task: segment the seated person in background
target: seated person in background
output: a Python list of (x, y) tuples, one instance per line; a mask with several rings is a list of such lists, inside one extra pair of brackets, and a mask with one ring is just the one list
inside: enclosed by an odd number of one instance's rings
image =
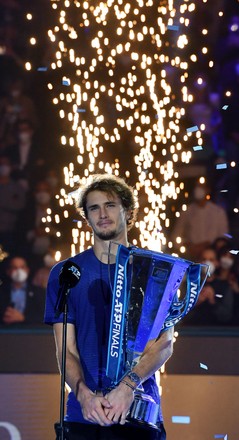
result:
[(6, 269), (6, 276), (0, 287), (0, 324), (10, 326), (18, 326), (23, 324), (28, 325), (41, 325), (43, 321), (45, 293), (44, 289), (32, 285), (29, 280), (30, 269), (26, 260), (20, 256), (9, 257), (9, 260)]
[(171, 239), (176, 246), (177, 238), (180, 237), (181, 241), (180, 246), (185, 246), (187, 254), (186, 257), (194, 261), (199, 261), (202, 252), (207, 246), (211, 245), (216, 238), (225, 234), (228, 234), (229, 225), (228, 224), (228, 218), (225, 210), (220, 206), (210, 200), (209, 190), (206, 184), (196, 183), (193, 192), (193, 201), (188, 206), (186, 211), (182, 211), (175, 224), (172, 234)]
[(46, 152), (38, 140), (38, 136), (30, 120), (22, 119), (17, 122), (16, 127), (16, 140), (8, 149), (8, 153), (13, 165), (13, 178), (19, 182), (25, 189), (29, 190), (36, 180), (41, 178), (45, 170), (46, 156)]
[(12, 164), (7, 156), (0, 156), (0, 244), (6, 252), (11, 253), (14, 249), (16, 244), (17, 236), (17, 223), (20, 218), (22, 212), (26, 205), (26, 193), (24, 189), (15, 181), (13, 179), (11, 175), (12, 169)]
[(233, 319), (232, 324), (235, 325), (239, 325), (239, 287), (238, 264), (238, 257), (230, 252), (232, 248), (227, 245), (223, 247), (218, 251), (218, 256), (220, 263), (220, 267), (218, 273), (218, 278), (221, 280), (225, 280), (228, 282), (233, 293), (234, 299), (233, 301), (234, 305)]
[(230, 324), (233, 317), (233, 293), (227, 280), (223, 280), (218, 277), (218, 273), (220, 269), (220, 263), (216, 252), (211, 245), (203, 250), (200, 262), (209, 265), (209, 275), (204, 286), (199, 295), (198, 300), (193, 310), (183, 320), (184, 324), (189, 325), (217, 325)]
[(51, 230), (49, 234), (45, 231), (46, 226), (43, 220), (45, 218), (54, 211), (55, 205), (55, 201), (50, 189), (48, 182), (44, 180), (41, 180), (36, 182), (31, 195), (28, 200), (24, 212), (23, 210), (22, 218), (24, 218), (24, 222), (20, 221), (18, 225), (19, 237), (19, 247), (22, 253), (29, 256), (31, 259), (31, 264), (34, 270), (42, 263), (42, 259), (51, 245), (52, 239), (55, 233), (55, 227), (54, 216), (51, 225)]
[(48, 280), (50, 273), (51, 269), (56, 262), (55, 257), (55, 252), (53, 249), (49, 248), (46, 254), (44, 255), (43, 260), (43, 265), (38, 268), (35, 272), (32, 281), (33, 285), (41, 287), (45, 289), (47, 286)]
[(230, 245), (231, 242), (232, 243), (231, 237), (230, 239), (229, 236), (225, 235), (224, 236), (220, 236), (215, 239), (212, 244), (212, 245), (218, 254), (219, 250), (225, 246), (233, 246), (233, 244)]
[(0, 138), (3, 138), (8, 145), (14, 143), (17, 122), (22, 119), (28, 119), (35, 129), (39, 124), (39, 120), (37, 112), (37, 108), (31, 96), (26, 93), (25, 88), (25, 83), (23, 77), (17, 77), (13, 78), (10, 78), (6, 91), (6, 94), (0, 98)]

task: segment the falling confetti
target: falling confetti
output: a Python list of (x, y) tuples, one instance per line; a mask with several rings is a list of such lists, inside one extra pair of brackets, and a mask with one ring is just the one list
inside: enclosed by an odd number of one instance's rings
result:
[(179, 26), (175, 25), (168, 25), (167, 28), (168, 30), (177, 31), (179, 30)]
[(194, 132), (198, 131), (199, 130), (198, 126), (194, 125), (196, 126), (194, 126), (187, 128), (187, 133)]
[(230, 250), (229, 252), (232, 254), (237, 255), (239, 252), (239, 250)]
[(188, 416), (172, 416), (172, 423), (185, 424), (190, 424), (190, 417)]
[(226, 163), (222, 163), (220, 164), (216, 164), (216, 169), (226, 169), (227, 168), (227, 164)]
[(202, 363), (200, 363), (200, 368), (207, 370), (208, 370), (208, 366)]
[(70, 84), (70, 80), (68, 79), (63, 79), (62, 81), (62, 85), (67, 86), (71, 85)]

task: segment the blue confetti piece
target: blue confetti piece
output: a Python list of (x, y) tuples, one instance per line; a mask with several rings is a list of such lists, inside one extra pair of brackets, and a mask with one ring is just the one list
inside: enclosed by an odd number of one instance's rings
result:
[(172, 416), (172, 423), (188, 424), (190, 424), (190, 417), (188, 416)]
[(175, 25), (168, 25), (167, 28), (168, 30), (177, 31), (179, 30), (179, 26)]
[(200, 363), (200, 368), (207, 370), (208, 370), (208, 369), (207, 365), (206, 365), (202, 363)]
[(216, 164), (216, 169), (226, 169), (227, 168), (227, 164), (226, 163), (222, 163), (220, 164)]
[(229, 252), (234, 255), (237, 255), (239, 252), (239, 250), (230, 250)]
[(224, 434), (216, 434), (215, 433), (214, 438), (217, 439), (224, 438), (222, 439), (227, 440), (227, 433), (226, 435)]
[(81, 220), (73, 219), (72, 222), (79, 222)]
[(47, 67), (39, 67), (38, 66), (37, 71), (47, 71)]
[(222, 108), (222, 110), (227, 110), (228, 106), (229, 105), (224, 105)]
[(77, 109), (78, 114), (79, 113), (84, 112), (86, 112), (86, 109), (78, 108)]
[(199, 146), (194, 146), (193, 149), (194, 151), (198, 151), (203, 150), (203, 147), (198, 145)]
[(187, 128), (187, 133), (192, 132), (198, 131), (199, 130), (198, 126), (194, 125), (196, 126), (194, 126)]
[(223, 235), (228, 238), (232, 239), (233, 238), (232, 235), (225, 233)]
[(69, 86), (70, 84), (69, 80), (62, 80), (62, 85)]

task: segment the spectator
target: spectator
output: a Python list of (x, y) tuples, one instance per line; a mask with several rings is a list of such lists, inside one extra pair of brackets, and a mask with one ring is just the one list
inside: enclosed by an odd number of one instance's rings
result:
[(41, 287), (45, 289), (47, 286), (47, 284), (51, 269), (56, 262), (55, 257), (55, 251), (52, 249), (48, 249), (47, 253), (44, 255), (43, 260), (43, 265), (38, 268), (36, 270), (32, 280), (33, 285)]
[(17, 122), (16, 127), (16, 132), (17, 142), (8, 147), (8, 154), (13, 164), (14, 170), (13, 175), (15, 179), (27, 189), (41, 176), (43, 171), (46, 159), (45, 160), (43, 149), (41, 149), (36, 140), (35, 130), (30, 120), (26, 119), (22, 119)]
[(46, 173), (46, 180), (50, 187), (52, 195), (54, 196), (56, 195), (58, 190), (59, 190), (60, 183), (59, 174), (55, 168), (50, 168)]
[(16, 238), (16, 228), (17, 222), (21, 212), (26, 204), (26, 195), (25, 190), (12, 179), (11, 174), (12, 168), (10, 160), (7, 156), (0, 156), (0, 243), (3, 247), (5, 251), (10, 252), (14, 250)]
[(32, 285), (29, 280), (30, 273), (30, 269), (26, 259), (20, 256), (12, 256), (8, 262), (6, 270), (6, 277), (0, 287), (0, 324), (9, 326), (30, 325), (40, 325), (42, 324), (44, 309), (44, 289)]
[(215, 126), (215, 121), (213, 121), (213, 115), (215, 108), (215, 104), (211, 101), (211, 97), (207, 78), (203, 78), (203, 74), (194, 80), (194, 100), (191, 104), (188, 110), (189, 124), (198, 126), (202, 131), (203, 145), (203, 149), (200, 154), (201, 161), (205, 163), (206, 165), (210, 164), (210, 159), (212, 159), (214, 155), (213, 140), (213, 136), (218, 128), (219, 120)]
[(220, 264), (218, 275), (219, 280), (227, 280), (233, 293), (234, 297), (234, 313), (233, 320), (232, 324), (239, 325), (239, 288), (238, 265), (238, 257), (230, 252), (231, 247), (225, 244), (218, 252), (218, 256)]
[(16, 131), (16, 125), (19, 120), (24, 119), (28, 119), (32, 124), (35, 129), (39, 123), (37, 114), (36, 107), (33, 100), (30, 96), (26, 95), (24, 89), (24, 83), (23, 79), (19, 77), (10, 80), (8, 90), (6, 95), (0, 99), (0, 139), (4, 138), (4, 140), (8, 145), (12, 145), (15, 141)]
[(225, 246), (229, 246), (229, 244), (231, 240), (229, 237), (225, 236), (219, 236), (213, 241), (212, 245), (218, 254), (219, 250)]
[(211, 245), (202, 251), (200, 262), (209, 265), (209, 275), (204, 286), (201, 291), (197, 302), (195, 308), (191, 311), (189, 315), (184, 318), (184, 323), (188, 325), (221, 325), (230, 324), (233, 318), (233, 293), (227, 280), (223, 280), (219, 278), (218, 273), (220, 265), (216, 251)]
[(211, 245), (216, 238), (228, 233), (229, 225), (226, 211), (211, 200), (210, 199), (208, 188), (206, 184), (201, 184), (197, 183), (194, 188), (193, 193), (193, 202), (189, 204), (187, 210), (180, 213), (180, 216), (177, 220), (174, 227), (171, 238), (175, 245), (181, 240), (181, 245), (186, 246), (187, 257), (193, 260), (198, 261), (203, 250), (209, 245)]
[[(47, 217), (52, 211), (54, 208), (54, 201), (49, 184), (44, 180), (40, 180), (35, 185), (33, 192), (32, 197), (29, 197), (23, 216), (25, 220), (24, 223), (19, 223), (19, 230), (21, 230), (21, 246), (20, 248), (23, 253), (27, 252), (31, 257), (35, 267), (42, 263), (42, 258), (46, 253), (51, 245), (51, 234), (46, 232), (43, 219)], [(54, 233), (54, 223), (51, 228), (51, 232)]]

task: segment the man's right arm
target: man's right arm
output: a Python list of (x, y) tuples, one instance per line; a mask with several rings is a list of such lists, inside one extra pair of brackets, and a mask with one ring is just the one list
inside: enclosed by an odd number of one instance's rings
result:
[[(104, 408), (110, 408), (111, 406), (109, 402), (105, 397), (97, 395), (86, 386), (83, 370), (80, 361), (80, 357), (77, 349), (75, 335), (75, 328), (73, 324), (67, 324), (66, 358), (66, 382), (74, 393), (81, 406), (84, 419), (93, 423), (99, 424), (103, 426), (113, 424), (105, 415)], [(60, 372), (62, 369), (62, 337), (63, 323), (57, 323), (53, 325), (57, 360)]]

